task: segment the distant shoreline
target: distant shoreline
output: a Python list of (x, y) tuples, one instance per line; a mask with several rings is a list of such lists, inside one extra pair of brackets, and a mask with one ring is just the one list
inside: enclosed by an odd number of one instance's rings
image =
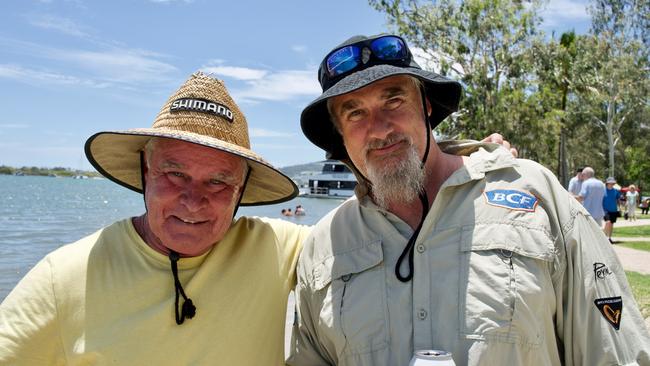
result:
[(95, 171), (86, 171), (60, 167), (51, 168), (37, 167), (20, 167), (20, 168), (1, 165), (0, 168), (0, 175), (29, 176), (39, 176), (62, 177), (102, 177), (102, 175)]

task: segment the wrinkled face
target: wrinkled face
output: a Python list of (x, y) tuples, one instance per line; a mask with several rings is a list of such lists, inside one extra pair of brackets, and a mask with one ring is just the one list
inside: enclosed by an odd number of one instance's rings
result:
[(394, 205), (408, 204), (414, 201), (423, 190), (426, 176), (421, 164), (426, 142), (426, 133), (430, 133), (424, 123), (424, 113), (422, 108), (420, 90), (412, 78), (405, 76), (393, 76), (373, 83), (359, 90), (334, 98), (330, 101), (329, 108), (337, 123), (347, 151), (354, 164), (366, 178), (372, 182), (372, 196), (375, 203), (388, 210)]
[(331, 110), (338, 122), (345, 146), (349, 156), (357, 168), (367, 177), (369, 168), (384, 169), (390, 169), (409, 155), (408, 149), (415, 149), (416, 156), (423, 157), (426, 142), (425, 127), (420, 91), (408, 76), (400, 75), (382, 79), (356, 91), (332, 98)]
[(214, 149), (176, 140), (157, 139), (146, 158), (148, 165), (145, 171), (145, 179), (146, 183), (145, 198), (147, 209), (147, 230), (145, 239), (151, 245), (160, 245), (188, 256), (194, 256), (202, 254), (223, 238), (230, 226), (243, 181), (244, 165), (241, 158)]
[(353, 92), (332, 98), (332, 111), (339, 124), (347, 152), (357, 168), (366, 176), (369, 165), (381, 165), (390, 164), (404, 158), (407, 149), (415, 148), (418, 156), (423, 156), (426, 139), (420, 91), (408, 76), (401, 75), (385, 78)]

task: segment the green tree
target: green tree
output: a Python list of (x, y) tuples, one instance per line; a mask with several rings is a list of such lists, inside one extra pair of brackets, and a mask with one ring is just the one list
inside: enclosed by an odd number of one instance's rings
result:
[(591, 32), (593, 36), (588, 48), (591, 52), (584, 59), (584, 72), (590, 76), (591, 95), (583, 99), (592, 102), (585, 104), (592, 109), (595, 123), (603, 128), (607, 139), (608, 152), (608, 171), (611, 176), (621, 176), (625, 173), (617, 174), (616, 164), (617, 146), (621, 141), (625, 144), (619, 148), (620, 155), (636, 140), (635, 136), (629, 136), (624, 141), (622, 133), (627, 124), (632, 126), (631, 131), (638, 131), (644, 122), (632, 117), (644, 115), (643, 110), (648, 108), (648, 94), (650, 90), (648, 56), (648, 11), (650, 7), (648, 0), (594, 0), (589, 8), (593, 19)]
[[(415, 46), (423, 50), (436, 66), (439, 73), (460, 80), (464, 87), (464, 97), (461, 102), (460, 111), (440, 126), (439, 132), (448, 137), (469, 138), (478, 138), (490, 132), (500, 131), (519, 147), (521, 156), (549, 162), (552, 156), (547, 143), (555, 144), (559, 122), (547, 126), (547, 121), (534, 115), (540, 109), (538, 97), (530, 94), (529, 76), (532, 68), (528, 52), (535, 37), (540, 20), (535, 11), (540, 3), (504, 0), (444, 0), (431, 3), (413, 0), (370, 0), (370, 4), (387, 15), (390, 23)], [(551, 141), (542, 132), (552, 132)]]
[[(531, 55), (535, 78), (531, 80), (531, 87), (536, 93), (540, 103), (545, 106), (543, 113), (547, 125), (555, 123), (559, 124), (559, 134), (557, 140), (557, 176), (561, 183), (566, 186), (570, 177), (569, 170), (569, 159), (571, 155), (567, 145), (570, 132), (575, 124), (572, 115), (573, 110), (572, 105), (580, 84), (575, 79), (581, 77), (574, 72), (574, 66), (577, 55), (577, 37), (574, 31), (562, 33), (558, 42), (554, 37), (548, 40), (537, 39), (532, 48)], [(572, 164), (574, 167), (579, 164)]]
[(15, 170), (14, 168), (7, 166), (3, 165), (1, 166), (0, 167), (0, 174), (2, 174), (9, 175), (14, 174)]

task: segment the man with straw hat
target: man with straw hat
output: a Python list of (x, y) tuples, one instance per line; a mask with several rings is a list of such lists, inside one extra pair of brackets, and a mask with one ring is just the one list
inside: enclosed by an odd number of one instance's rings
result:
[(309, 229), (282, 221), (247, 218), (233, 219), (238, 205), (260, 205), (286, 201), (296, 196), (297, 188), (291, 180), (250, 150), (247, 122), (221, 81), (197, 72), (166, 102), (151, 128), (96, 133), (87, 140), (86, 153), (93, 166), (112, 181), (144, 194), (146, 211), (142, 216), (119, 221), (75, 243), (60, 248), (48, 255), (26, 275), (0, 306), (0, 364), (14, 365), (87, 364), (144, 365), (214, 365), (262, 365), (283, 364), (284, 331), (287, 297), (295, 282), (295, 266), (301, 243)]
[[(451, 352), (456, 365), (579, 365), (650, 364), (650, 337), (629, 288), (624, 271), (598, 225), (547, 169), (533, 162), (515, 158), (504, 149), (488, 144), (467, 142), (433, 143), (431, 130), (458, 107), (462, 85), (435, 73), (423, 70), (415, 63), (404, 39), (393, 35), (355, 36), (334, 49), (324, 59), (318, 72), (323, 94), (303, 110), (300, 124), (307, 138), (326, 151), (331, 158), (343, 160), (356, 174), (359, 182), (355, 196), (321, 219), (305, 242), (297, 269), (296, 312), (289, 365), (407, 365), (416, 350), (439, 350)], [(450, 154), (475, 150), (469, 157)]]

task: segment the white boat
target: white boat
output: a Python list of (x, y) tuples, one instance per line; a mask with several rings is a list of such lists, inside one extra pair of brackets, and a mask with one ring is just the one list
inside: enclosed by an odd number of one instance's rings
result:
[(345, 199), (351, 197), (354, 193), (354, 189), (357, 183), (354, 175), (346, 165), (339, 161), (333, 160), (327, 160), (323, 162), (321, 174), (310, 176), (308, 182), (308, 186), (301, 189), (301, 196), (313, 198), (332, 198)]

